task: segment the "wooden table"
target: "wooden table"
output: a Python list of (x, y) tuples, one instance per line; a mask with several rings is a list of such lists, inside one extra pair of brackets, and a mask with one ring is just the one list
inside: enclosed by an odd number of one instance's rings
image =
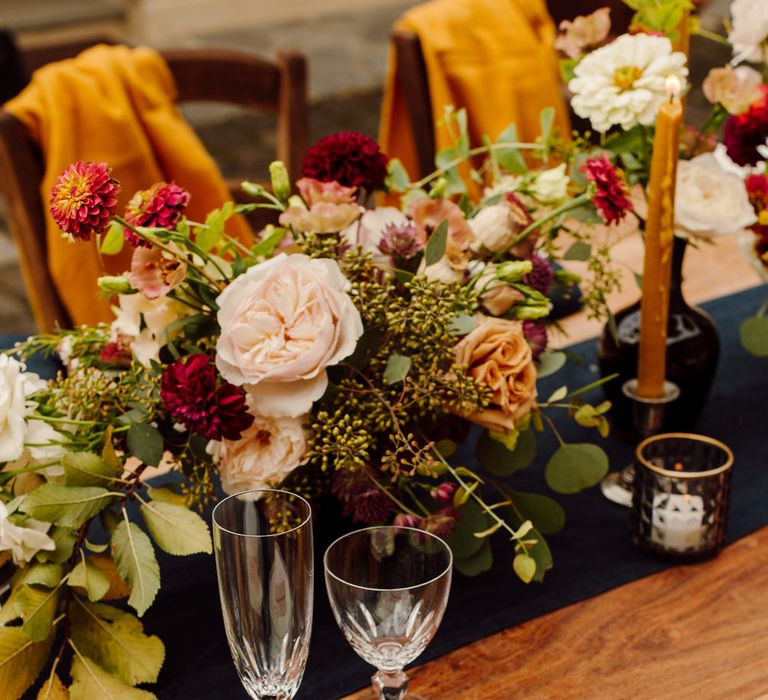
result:
[[(432, 700), (599, 699), (751, 700), (768, 698), (768, 526), (726, 548), (717, 559), (703, 564), (669, 569), (475, 642), (410, 672), (412, 691)], [(349, 696), (348, 700), (365, 697), (365, 691)]]

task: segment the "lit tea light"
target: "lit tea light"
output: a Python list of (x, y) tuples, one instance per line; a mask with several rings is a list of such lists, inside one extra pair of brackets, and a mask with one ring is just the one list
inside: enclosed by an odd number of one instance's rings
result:
[(702, 497), (697, 495), (658, 493), (654, 495), (651, 540), (663, 546), (668, 550), (682, 552), (697, 548), (701, 545), (704, 534), (704, 503)]

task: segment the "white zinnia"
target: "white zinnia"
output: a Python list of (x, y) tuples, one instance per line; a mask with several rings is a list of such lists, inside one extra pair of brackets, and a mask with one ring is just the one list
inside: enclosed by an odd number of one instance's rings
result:
[(15, 565), (20, 566), (27, 564), (40, 550), (51, 551), (55, 550), (55, 542), (46, 534), (51, 525), (28, 517), (24, 522), (24, 526), (17, 525), (9, 520), (9, 513), (5, 504), (0, 501), (0, 551), (10, 551)]
[(768, 40), (768, 2), (764, 0), (734, 0), (731, 5), (732, 28), (728, 38), (733, 47), (734, 55), (733, 63), (737, 64), (744, 61), (759, 62), (768, 60), (768, 52), (765, 45)]
[(689, 161), (681, 161), (678, 166), (675, 202), (675, 225), (680, 233), (706, 238), (740, 233), (757, 221), (743, 181), (737, 176), (726, 172), (720, 167), (716, 158), (713, 154), (707, 152)]
[(665, 85), (668, 76), (676, 75), (684, 85), (688, 73), (685, 54), (673, 51), (669, 38), (639, 34), (621, 36), (615, 41), (588, 54), (574, 69), (575, 76), (567, 86), (574, 95), (571, 104), (577, 115), (590, 120), (594, 129), (601, 133), (618, 124), (627, 131), (638, 124), (648, 126), (653, 124), (661, 104), (667, 96)]

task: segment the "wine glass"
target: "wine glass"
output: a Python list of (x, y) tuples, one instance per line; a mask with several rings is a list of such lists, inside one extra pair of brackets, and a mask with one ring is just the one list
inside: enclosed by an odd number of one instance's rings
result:
[(286, 700), (293, 698), (301, 682), (307, 660), (312, 621), (313, 591), (313, 542), (310, 505), (301, 497), (286, 491), (264, 489), (244, 492), (228, 497), (215, 506), (212, 516), (215, 554), (225, 631), (236, 670), (248, 695), (257, 700), (267, 698)]
[(340, 537), (327, 548), (324, 558), (325, 579), (333, 613), (342, 632), (357, 654), (378, 670), (372, 678), (376, 698), (383, 700), (399, 700), (407, 695), (408, 676), (402, 669), (421, 654), (435, 634), (444, 614), (449, 592), (452, 568), (452, 553), (447, 544), (435, 535), (415, 528), (392, 526), (383, 526), (362, 529)]

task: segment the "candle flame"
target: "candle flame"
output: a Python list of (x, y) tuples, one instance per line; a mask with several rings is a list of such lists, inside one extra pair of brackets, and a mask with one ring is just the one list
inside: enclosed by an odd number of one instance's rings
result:
[(677, 75), (671, 74), (666, 77), (665, 87), (668, 98), (673, 99), (679, 97), (682, 89), (682, 83), (680, 79)]
[(684, 502), (688, 502), (690, 500), (690, 496), (688, 494), (684, 494), (683, 496)]

